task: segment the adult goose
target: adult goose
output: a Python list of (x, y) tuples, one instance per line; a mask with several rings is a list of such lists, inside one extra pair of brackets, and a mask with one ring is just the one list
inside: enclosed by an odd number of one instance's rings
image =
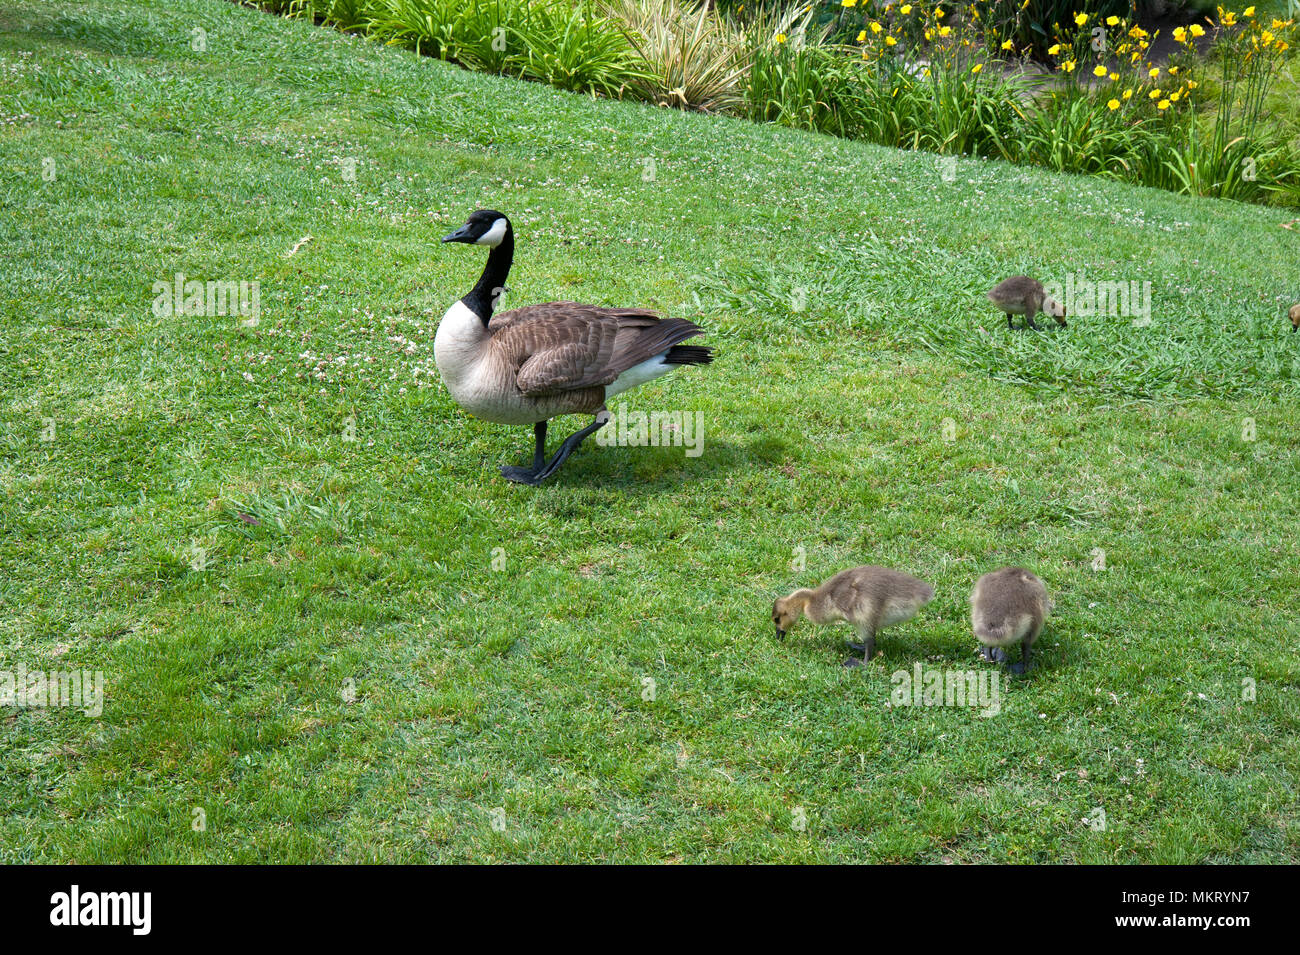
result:
[[(600, 307), (569, 302), (538, 304), (492, 315), (513, 262), (514, 234), (509, 218), (495, 210), (479, 210), (443, 241), (482, 245), (492, 249), (475, 288), (449, 308), (438, 326), (434, 344), (436, 365), (453, 399), (470, 414), (499, 424), (534, 425), (535, 449), (532, 467), (501, 466), (501, 475), (512, 481), (535, 486), (553, 474), (571, 452), (610, 419), (604, 404), (608, 398), (663, 375), (679, 365), (706, 364), (713, 360), (710, 347), (679, 344), (703, 331), (689, 320), (665, 317), (646, 309)], [(548, 461), (545, 455), (548, 419), (569, 413), (596, 415), (592, 423), (567, 438)]]

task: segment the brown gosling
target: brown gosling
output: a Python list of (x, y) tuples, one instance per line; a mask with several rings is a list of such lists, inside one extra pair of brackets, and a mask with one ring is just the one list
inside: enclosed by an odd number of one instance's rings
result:
[(1029, 276), (1017, 275), (1003, 280), (986, 294), (989, 300), (1007, 315), (1008, 329), (1014, 328), (1012, 315), (1024, 315), (1028, 328), (1038, 330), (1033, 318), (1041, 312), (1054, 318), (1061, 327), (1067, 327), (1065, 307), (1047, 295), (1043, 285)]
[(782, 640), (802, 614), (816, 625), (847, 621), (857, 630), (861, 643), (849, 643), (849, 647), (864, 654), (860, 660), (855, 657), (845, 661), (844, 667), (864, 666), (875, 654), (875, 636), (879, 630), (908, 620), (923, 606), (933, 599), (935, 592), (931, 585), (908, 574), (879, 566), (867, 565), (840, 572), (816, 588), (796, 590), (788, 596), (774, 601), (772, 615), (778, 640)]
[(1041, 632), (1052, 605), (1043, 582), (1033, 572), (1017, 567), (1006, 567), (981, 576), (976, 583), (970, 598), (973, 631), (981, 646), (980, 653), (983, 658), (992, 662), (1010, 663), (1005, 647), (1020, 643), (1022, 655), (1021, 663), (1007, 666), (1010, 672), (1023, 673), (1029, 668), (1030, 648)]
[(1293, 333), (1300, 328), (1300, 302), (1291, 306), (1288, 313), (1292, 326)]

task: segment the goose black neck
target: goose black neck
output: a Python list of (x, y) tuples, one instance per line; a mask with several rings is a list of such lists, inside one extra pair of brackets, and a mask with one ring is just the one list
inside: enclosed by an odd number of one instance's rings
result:
[(512, 229), (508, 227), (501, 243), (492, 249), (480, 278), (471, 292), (461, 300), (487, 327), (497, 301), (504, 291), (506, 280), (512, 264), (514, 245)]

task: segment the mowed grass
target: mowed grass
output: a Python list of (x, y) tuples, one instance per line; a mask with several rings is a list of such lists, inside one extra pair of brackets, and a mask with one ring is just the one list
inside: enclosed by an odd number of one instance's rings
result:
[[(0, 669), (103, 669), (109, 686), (100, 719), (61, 709), (0, 709), (0, 859), (7, 862), (520, 861), (1296, 862), (1298, 838), (1300, 347), (1282, 313), (1300, 294), (1300, 233), (1278, 227), (1286, 214), (971, 160), (947, 177), (935, 158), (726, 120), (595, 100), (480, 75), (214, 0), (46, 5), (22, 0), (0, 12), (0, 322)], [(586, 446), (542, 489), (507, 485), (495, 468), (529, 457), (529, 430), (480, 423), (456, 409), (437, 377), (431, 342), (439, 316), (478, 277), (482, 252), (436, 241), (478, 206), (508, 211), (521, 238), (508, 305), (559, 299), (653, 306), (700, 321), (719, 358), (618, 398), (631, 410), (702, 411), (705, 449)], [(1011, 562), (1036, 569), (1057, 601), (1033, 671), (1009, 687), (996, 718), (962, 707), (889, 707), (894, 671), (978, 669), (965, 598), (980, 573)], [(799, 627), (777, 644), (768, 618), (773, 597), (866, 561), (894, 565), (933, 582), (937, 600), (881, 640), (883, 655), (864, 671), (842, 671), (844, 630)], [(1153, 283), (1152, 325), (1080, 316), (1067, 331), (1010, 334), (982, 291), (1013, 272)], [(152, 284), (186, 278), (260, 281), (261, 318), (154, 315)]]

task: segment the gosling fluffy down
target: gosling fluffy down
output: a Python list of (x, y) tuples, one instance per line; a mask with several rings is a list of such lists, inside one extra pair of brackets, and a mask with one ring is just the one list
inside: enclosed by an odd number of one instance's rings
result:
[(845, 661), (845, 666), (853, 667), (865, 664), (874, 656), (876, 632), (885, 628), (906, 621), (933, 598), (935, 593), (931, 585), (906, 573), (874, 565), (865, 565), (840, 572), (816, 588), (803, 588), (775, 601), (772, 616), (778, 639), (782, 639), (802, 614), (815, 624), (847, 622), (856, 628), (862, 643), (850, 643), (850, 647), (863, 653), (861, 660), (855, 658)]
[(1006, 567), (983, 575), (976, 583), (970, 597), (972, 629), (986, 660), (1009, 663), (1005, 648), (1020, 643), (1023, 661), (1009, 668), (1014, 672), (1023, 672), (1028, 668), (1031, 646), (1038, 637), (1052, 608), (1045, 585), (1035, 574), (1021, 567)]
[(1029, 276), (1017, 275), (1003, 280), (986, 294), (991, 302), (1007, 315), (1008, 328), (1013, 328), (1012, 315), (1023, 315), (1029, 329), (1038, 329), (1033, 319), (1039, 312), (1051, 316), (1062, 327), (1067, 327), (1065, 306), (1048, 296), (1043, 285)]

